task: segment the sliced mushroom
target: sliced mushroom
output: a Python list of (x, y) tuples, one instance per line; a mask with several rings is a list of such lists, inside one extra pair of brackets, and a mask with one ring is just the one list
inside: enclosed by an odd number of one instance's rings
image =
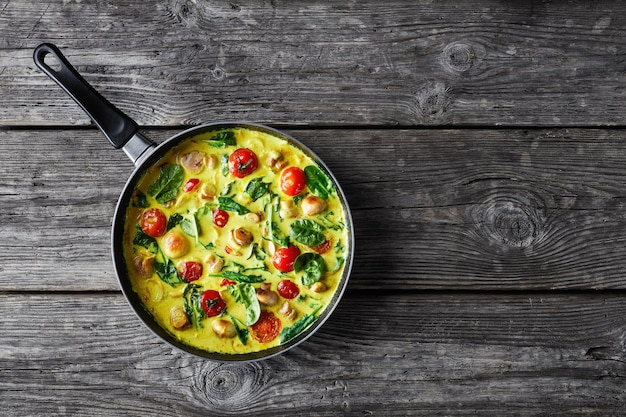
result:
[(154, 257), (152, 256), (147, 257), (138, 255), (133, 258), (134, 268), (140, 277), (145, 278), (149, 278), (154, 272)]
[(315, 282), (310, 288), (310, 290), (316, 293), (320, 293), (325, 291), (327, 290), (327, 286), (322, 282), (318, 281), (319, 282)]
[(170, 311), (170, 323), (175, 329), (180, 330), (184, 328), (189, 325), (189, 319), (183, 308), (179, 306), (174, 306)]
[(271, 285), (269, 283), (263, 283), (260, 288), (257, 289), (257, 297), (260, 303), (267, 306), (273, 306), (278, 304), (279, 298), (278, 294), (270, 289)]
[(297, 217), (298, 213), (297, 207), (294, 205), (293, 200), (281, 200), (280, 205), (279, 213), (280, 217), (284, 219), (288, 219)]
[(210, 273), (214, 274), (220, 272), (222, 269), (224, 264), (223, 260), (215, 255), (216, 254), (211, 253), (204, 259), (204, 263), (207, 264), (207, 269)]
[(238, 245), (243, 247), (248, 246), (252, 243), (253, 239), (253, 234), (249, 231), (243, 227), (239, 227), (239, 228), (232, 230), (231, 233), (232, 240)]
[(204, 168), (206, 161), (206, 154), (202, 152), (198, 151), (192, 151), (185, 154), (180, 157), (180, 163), (185, 169), (191, 173), (199, 173)]
[(230, 321), (223, 319), (217, 319), (213, 321), (211, 326), (213, 331), (218, 337), (223, 338), (232, 338), (236, 335), (236, 331), (234, 325)]
[(327, 205), (326, 201), (319, 197), (314, 195), (311, 195), (304, 198), (301, 202), (301, 208), (304, 214), (310, 216), (316, 215), (323, 212), (326, 209)]
[(297, 311), (294, 309), (292, 307), (288, 301), (285, 301), (282, 305), (278, 312), (283, 315), (290, 320), (294, 320), (297, 316)]

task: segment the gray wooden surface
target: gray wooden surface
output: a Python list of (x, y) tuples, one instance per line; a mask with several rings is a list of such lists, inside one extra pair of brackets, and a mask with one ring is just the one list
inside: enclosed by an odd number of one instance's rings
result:
[[(42, 415), (264, 415), (371, 415), (620, 416), (626, 414), (626, 25), (626, 4), (618, 1), (442, 2), (197, 1), (0, 0), (0, 411), (7, 416)], [(120, 292), (110, 256), (110, 227), (117, 199), (134, 166), (121, 151), (114, 151), (74, 102), (32, 64), (32, 49), (44, 40), (56, 43), (88, 81), (142, 126), (143, 131), (159, 143), (191, 124), (242, 119), (270, 124), (297, 137), (320, 155), (342, 184), (352, 209), (357, 241), (355, 264), (346, 294), (333, 316), (311, 339), (279, 357), (250, 364), (220, 364), (191, 357), (164, 344), (138, 321)]]

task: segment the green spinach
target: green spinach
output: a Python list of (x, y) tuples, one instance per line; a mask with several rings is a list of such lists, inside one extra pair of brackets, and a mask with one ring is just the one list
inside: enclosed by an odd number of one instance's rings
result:
[(219, 274), (212, 274), (209, 276), (215, 277), (219, 277), (238, 282), (243, 283), (260, 283), (266, 281), (263, 277), (256, 275), (248, 275), (237, 272), (231, 271), (225, 271)]
[(306, 183), (309, 189), (313, 193), (321, 198), (325, 200), (335, 192), (332, 182), (329, 177), (316, 166), (311, 165), (304, 168), (304, 171), (306, 179)]
[(308, 252), (300, 255), (296, 258), (294, 265), (294, 270), (297, 272), (305, 271), (301, 278), (303, 286), (309, 286), (320, 280), (326, 268), (325, 262), (320, 254)]
[(262, 178), (255, 178), (250, 181), (246, 187), (245, 192), (251, 197), (252, 201), (256, 201), (268, 192), (271, 182), (264, 183)]
[(133, 244), (143, 247), (147, 249), (151, 252), (155, 254), (158, 252), (158, 244), (155, 238), (152, 237), (143, 232), (140, 226), (137, 225), (136, 232), (135, 236), (133, 240)]
[(236, 140), (234, 132), (230, 131), (225, 131), (227, 132), (222, 132), (218, 133), (207, 140), (204, 141), (211, 146), (217, 148), (224, 148), (227, 146), (236, 146)]
[(179, 275), (175, 265), (169, 258), (165, 262), (154, 261), (154, 268), (157, 274), (162, 281), (171, 286), (176, 286), (180, 284), (184, 283), (184, 281), (180, 275)]
[(253, 325), (259, 319), (261, 311), (260, 304), (257, 297), (255, 288), (250, 283), (241, 283), (237, 284), (231, 285), (227, 287), (230, 294), (234, 297), (235, 301), (244, 305), (246, 312), (246, 320), (245, 324), (248, 326)]
[(322, 244), (326, 239), (324, 233), (325, 227), (314, 221), (307, 219), (300, 219), (293, 222), (290, 229), (290, 236), (299, 243), (309, 246), (316, 246)]
[(206, 314), (201, 305), (202, 290), (200, 286), (190, 283), (185, 288), (183, 292), (183, 308), (189, 319), (192, 322), (196, 329), (200, 329), (203, 327), (202, 322)]
[(218, 209), (227, 211), (234, 212), (241, 215), (245, 214), (250, 213), (250, 210), (244, 206), (236, 202), (232, 198), (226, 197), (218, 197)]
[(167, 227), (168, 232), (170, 230), (179, 224), (180, 224), (183, 219), (182, 215), (178, 213), (174, 213), (168, 218)]
[(292, 326), (284, 328), (280, 333), (280, 345), (290, 340), (295, 337), (307, 328), (313, 323), (314, 323), (317, 317), (317, 314), (321, 308), (321, 306), (319, 306), (310, 313), (303, 315), (302, 318), (295, 322)]
[(183, 182), (184, 176), (183, 168), (177, 164), (168, 164), (161, 167), (160, 173), (157, 179), (148, 187), (147, 191), (148, 195), (152, 196), (158, 203), (162, 204), (176, 197), (179, 189)]

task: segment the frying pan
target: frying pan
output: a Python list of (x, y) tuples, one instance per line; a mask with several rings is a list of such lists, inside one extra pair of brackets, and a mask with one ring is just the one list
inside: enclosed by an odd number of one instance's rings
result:
[[(354, 253), (354, 238), (352, 218), (345, 196), (336, 179), (322, 160), (303, 144), (291, 136), (272, 128), (260, 124), (244, 122), (225, 122), (205, 124), (182, 131), (158, 145), (140, 132), (137, 124), (108, 101), (86, 82), (82, 76), (75, 70), (55, 45), (47, 43), (38, 46), (34, 51), (34, 60), (36, 65), (70, 95), (90, 117), (106, 137), (114, 148), (123, 150), (135, 165), (117, 203), (112, 225), (112, 258), (121, 289), (131, 307), (140, 319), (150, 330), (164, 341), (181, 350), (203, 358), (225, 362), (240, 361), (253, 361), (272, 357), (296, 346), (315, 333), (335, 309), (346, 287), (351, 270)], [(345, 213), (349, 249), (346, 257), (344, 270), (333, 297), (328, 305), (313, 324), (305, 331), (283, 345), (257, 352), (241, 354), (221, 354), (198, 349), (181, 342), (161, 327), (144, 307), (138, 295), (133, 291), (123, 254), (123, 240), (125, 216), (135, 186), (149, 167), (157, 163), (170, 149), (188, 138), (207, 132), (230, 128), (243, 128), (266, 133), (281, 138), (311, 157), (332, 180)], [(46, 62), (48, 56), (54, 57)]]

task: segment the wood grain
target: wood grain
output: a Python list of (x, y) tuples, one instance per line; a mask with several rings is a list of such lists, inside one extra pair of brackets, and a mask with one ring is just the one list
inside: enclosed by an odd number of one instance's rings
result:
[(1, 88), (0, 125), (84, 125), (90, 122), (71, 100), (32, 64), (32, 51), (41, 41), (57, 43), (83, 75), (108, 98), (142, 125), (174, 126), (238, 119), (294, 125), (391, 126), (457, 125), (472, 126), (624, 126), (626, 118), (622, 104), (626, 98), (624, 63), (626, 5), (620, 1), (515, 3), (495, 1), (453, 2), (374, 1), (333, 3), (302, 1), (202, 1), (180, 0), (134, 2), (125, 0), (48, 2), (7, 0), (0, 2), (0, 84)]
[[(379, 289), (382, 279), (388, 289), (467, 289), (508, 290), (575, 289), (626, 289), (626, 207), (624, 158), (626, 150), (624, 131), (585, 129), (531, 130), (343, 130), (293, 130), (289, 132), (312, 148), (330, 167), (343, 187), (352, 209), (357, 245), (351, 287), (363, 289)], [(116, 201), (134, 167), (122, 152), (113, 150), (99, 132), (90, 129), (0, 130), (0, 165), (5, 170), (0, 188), (0, 208), (4, 222), (0, 232), (0, 290), (36, 290), (118, 290), (110, 258), (110, 227)], [(146, 132), (160, 142), (175, 131), (154, 130)]]
[(143, 327), (119, 294), (0, 294), (0, 375), (0, 401), (4, 415), (164, 415), (336, 415), (467, 415), (488, 412), (500, 415), (619, 415), (626, 411), (624, 393), (625, 359), (623, 347), (626, 331), (626, 299), (622, 294), (560, 295), (545, 293), (507, 295), (457, 294), (381, 294), (374, 304), (370, 295), (349, 291), (332, 318), (311, 339), (277, 358), (248, 364), (221, 364), (202, 360), (169, 348)]

